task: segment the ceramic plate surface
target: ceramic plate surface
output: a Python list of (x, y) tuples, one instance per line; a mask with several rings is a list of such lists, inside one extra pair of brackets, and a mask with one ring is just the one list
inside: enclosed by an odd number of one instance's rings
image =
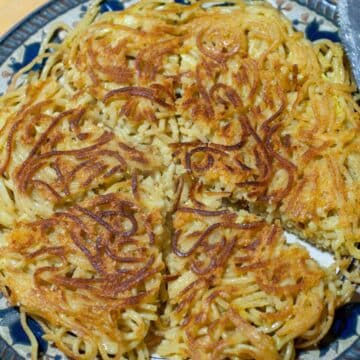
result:
[[(84, 15), (90, 3), (88, 0), (53, 0), (31, 14), (25, 19), (14, 27), (4, 36), (0, 40), (0, 94), (5, 91), (12, 75), (28, 63), (38, 54), (41, 42), (49, 28), (56, 22), (64, 22), (72, 26)], [(337, 311), (334, 323), (329, 333), (316, 349), (299, 353), (299, 360), (360, 360), (360, 303), (350, 303)], [(324, 38), (337, 42), (339, 41), (336, 13), (336, 0), (268, 0), (291, 20), (296, 29), (304, 32), (309, 40), (314, 41)], [(10, 307), (5, 298), (0, 294), (0, 360), (21, 360), (30, 358), (30, 344), (26, 335), (22, 329), (17, 308)], [(41, 326), (35, 321), (29, 318), (28, 323), (38, 340), (42, 358), (48, 360), (66, 360), (65, 356), (41, 338), (43, 333)], [(131, 4), (135, 0), (105, 0), (101, 6), (101, 12), (122, 10)], [(325, 266), (329, 263), (329, 257), (324, 254), (314, 253), (314, 257)], [(186, 5), (186, 0), (174, 0), (180, 3)], [(227, 0), (223, 5), (229, 5), (232, 0)]]

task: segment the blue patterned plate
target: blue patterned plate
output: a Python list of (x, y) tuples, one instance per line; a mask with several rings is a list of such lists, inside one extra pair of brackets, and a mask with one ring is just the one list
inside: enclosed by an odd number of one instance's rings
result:
[[(53, 0), (31, 14), (0, 39), (0, 93), (4, 92), (12, 75), (27, 64), (38, 54), (41, 42), (49, 28), (55, 22), (64, 22), (73, 26), (85, 13), (89, 4), (89, 0)], [(327, 360), (360, 360), (360, 303), (350, 303), (337, 311), (336, 318), (330, 332), (317, 349), (303, 352), (299, 355), (299, 360), (312, 360), (316, 359)], [(304, 32), (309, 40), (315, 41), (319, 39), (325, 38), (338, 42), (339, 40), (336, 16), (336, 0), (268, 0), (291, 20), (295, 28)], [(14, 307), (10, 307), (5, 298), (0, 293), (0, 360), (20, 360), (30, 358), (30, 344), (21, 326), (18, 310)], [(45, 360), (64, 360), (65, 356), (41, 338), (43, 333), (41, 326), (31, 318), (28, 322), (38, 340), (40, 350)], [(105, 0), (100, 8), (102, 12), (125, 9), (133, 0)], [(187, 0), (174, 0), (183, 3)]]

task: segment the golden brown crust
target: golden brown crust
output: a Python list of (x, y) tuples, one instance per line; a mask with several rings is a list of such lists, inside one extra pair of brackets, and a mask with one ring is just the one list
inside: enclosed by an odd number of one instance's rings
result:
[(155, 351), (166, 357), (180, 359), (217, 359), (225, 357), (236, 358), (268, 359), (293, 358), (295, 347), (306, 347), (316, 343), (326, 334), (334, 316), (334, 311), (340, 300), (338, 297), (342, 282), (337, 282), (333, 274), (322, 269), (310, 257), (305, 249), (297, 245), (286, 245), (283, 233), (278, 224), (271, 225), (244, 211), (235, 212), (226, 208), (198, 208), (184, 196), (182, 200), (186, 205), (179, 206), (173, 217), (174, 235), (171, 244), (171, 248), (165, 260), (169, 271), (167, 282), (168, 295), (166, 308), (159, 327), (159, 333), (165, 337)]
[[(94, 357), (97, 353), (104, 357), (107, 349), (109, 354), (120, 356), (132, 350), (141, 343), (152, 320), (156, 318), (156, 301), (161, 281), (161, 272), (163, 268), (161, 256), (155, 243), (157, 239), (152, 229), (151, 216), (142, 212), (129, 196), (111, 193), (93, 198), (62, 212), (56, 212), (51, 218), (24, 225), (6, 235), (3, 240), (6, 244), (2, 249), (2, 274), (1, 285), (11, 289), (10, 301), (15, 304), (20, 304), (25, 311), (41, 319), (45, 319), (48, 331), (47, 338), (52, 340), (69, 356), (80, 358)], [(79, 350), (66, 340), (67, 332), (71, 333), (84, 343)], [(132, 311), (136, 313), (134, 327), (128, 322)], [(126, 339), (132, 334), (136, 339), (135, 344)], [(59, 327), (63, 333), (59, 335)]]
[[(313, 345), (325, 334), (331, 323), (335, 307), (348, 297), (351, 290), (346, 282), (341, 285), (333, 274), (320, 268), (301, 247), (285, 245), (279, 223), (271, 226), (261, 219), (238, 209), (245, 208), (270, 220), (280, 219), (282, 226), (335, 253), (344, 269), (351, 261), (351, 256), (358, 259), (359, 217), (357, 206), (360, 199), (359, 108), (352, 94), (355, 90), (343, 60), (342, 47), (327, 41), (311, 44), (271, 7), (263, 3), (248, 4), (238, 0), (231, 6), (206, 6), (203, 0), (187, 6), (168, 1), (144, 0), (123, 12), (102, 14), (96, 21), (96, 8), (91, 9), (76, 29), (60, 44), (45, 44), (44, 48), (55, 49), (40, 55), (38, 61), (48, 58), (40, 72), (29, 72), (23, 83), (16, 76), (10, 91), (0, 99), (0, 224), (12, 231), (4, 230), (0, 242), (0, 270), (5, 269), (1, 284), (11, 289), (11, 300), (45, 321), (48, 337), (70, 356), (82, 359), (111, 356), (145, 359), (149, 356), (143, 341), (157, 342), (159, 334), (166, 337), (158, 348), (169, 357), (218, 358), (226, 354), (240, 358), (292, 359), (295, 348)], [(166, 289), (169, 297), (164, 317), (167, 327), (158, 334), (148, 328), (157, 320), (159, 300), (166, 300)], [(166, 257), (167, 272), (163, 268), (161, 254)], [(158, 296), (161, 281), (165, 295)]]

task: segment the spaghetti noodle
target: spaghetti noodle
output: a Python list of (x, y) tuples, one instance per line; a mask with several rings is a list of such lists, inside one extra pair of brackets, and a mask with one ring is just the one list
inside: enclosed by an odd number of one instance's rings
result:
[[(0, 98), (0, 285), (14, 305), (43, 322), (47, 338), (74, 359), (145, 359), (156, 342), (153, 334), (164, 337), (156, 349), (163, 355), (181, 358), (294, 359), (296, 347), (314, 346), (329, 330), (336, 307), (349, 300), (352, 289), (347, 280), (339, 280), (334, 268), (322, 269), (301, 246), (285, 244), (282, 227), (336, 254), (338, 268), (353, 282), (358, 281), (359, 204), (360, 199), (359, 112), (354, 86), (340, 46), (326, 40), (312, 44), (272, 7), (263, 2), (248, 3), (238, 0), (225, 4), (201, 1), (186, 5), (168, 1), (142, 0), (124, 11), (98, 15), (98, 0), (73, 30), (62, 24), (50, 31), (43, 44), (41, 54), (14, 77), (7, 93)], [(58, 30), (68, 32), (61, 44), (51, 42)], [(349, 264), (355, 264), (355, 271), (350, 272)]]

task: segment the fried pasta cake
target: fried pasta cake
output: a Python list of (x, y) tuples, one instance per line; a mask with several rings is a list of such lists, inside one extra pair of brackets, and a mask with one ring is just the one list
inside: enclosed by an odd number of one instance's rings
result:
[(331, 325), (336, 307), (343, 303), (345, 297), (350, 295), (333, 273), (320, 268), (303, 247), (296, 245), (287, 245), (282, 231), (278, 224), (271, 225), (253, 215), (242, 210), (235, 212), (231, 209), (224, 208), (212, 209), (200, 209), (191, 207), (191, 203), (178, 208), (173, 217), (174, 233), (166, 260), (169, 273), (168, 278), (168, 298), (166, 308), (159, 327), (164, 337), (156, 352), (170, 359), (295, 359), (295, 347), (304, 348), (317, 343), (326, 333)]
[[(335, 272), (335, 267), (323, 270), (301, 246), (285, 243), (283, 227), (335, 254), (338, 268), (353, 281), (358, 281), (359, 203), (360, 199), (359, 112), (354, 86), (340, 46), (326, 40), (311, 44), (276, 10), (264, 2), (248, 3), (238, 0), (226, 5), (201, 1), (185, 5), (169, 1), (143, 0), (123, 11), (99, 14), (97, 0), (74, 30), (61, 25), (49, 32), (38, 57), (14, 77), (8, 91), (0, 99), (0, 286), (13, 304), (43, 322), (47, 338), (74, 359), (148, 359), (151, 348), (167, 357), (183, 359), (294, 359), (296, 349), (316, 345), (331, 326), (335, 309), (350, 299), (351, 285)], [(51, 41), (64, 31), (68, 32), (61, 44)]]

